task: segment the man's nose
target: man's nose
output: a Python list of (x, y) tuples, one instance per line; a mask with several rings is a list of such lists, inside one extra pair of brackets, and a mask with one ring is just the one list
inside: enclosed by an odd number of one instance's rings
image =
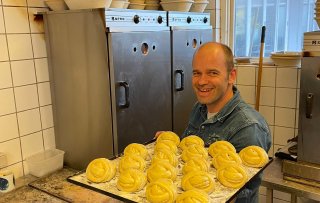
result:
[(208, 77), (204, 74), (200, 76), (198, 82), (200, 85), (207, 84), (208, 82)]

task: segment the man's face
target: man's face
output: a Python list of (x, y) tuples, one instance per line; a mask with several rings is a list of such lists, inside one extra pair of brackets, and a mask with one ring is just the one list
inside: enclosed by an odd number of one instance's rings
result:
[(225, 57), (222, 51), (216, 50), (212, 51), (211, 49), (210, 53), (206, 53), (206, 51), (199, 51), (195, 56), (193, 62), (193, 73), (192, 80), (193, 88), (197, 97), (198, 101), (202, 104), (206, 104), (208, 108), (212, 107), (214, 108), (220, 104), (224, 104), (227, 99), (227, 91), (232, 91), (232, 85), (235, 79), (235, 73), (233, 69), (228, 75), (227, 68), (225, 62)]

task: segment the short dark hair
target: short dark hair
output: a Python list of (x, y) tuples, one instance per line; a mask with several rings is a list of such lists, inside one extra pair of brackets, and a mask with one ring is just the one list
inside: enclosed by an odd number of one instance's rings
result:
[(230, 73), (234, 67), (234, 59), (232, 51), (228, 46), (224, 44), (220, 44), (223, 51), (225, 55), (225, 61), (226, 59), (225, 63), (226, 61), (227, 72)]

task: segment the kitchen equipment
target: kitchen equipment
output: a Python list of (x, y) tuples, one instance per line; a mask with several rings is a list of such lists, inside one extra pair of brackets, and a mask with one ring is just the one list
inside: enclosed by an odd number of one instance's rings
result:
[(15, 188), (15, 180), (14, 175), (12, 171), (7, 170), (5, 171), (0, 171), (0, 193), (4, 193), (9, 192)]
[(65, 164), (79, 170), (85, 168), (90, 161), (96, 158), (103, 157), (110, 158), (122, 152), (126, 145), (133, 142), (143, 143), (152, 139), (158, 130), (172, 130), (171, 76), (170, 45), (170, 33), (166, 23), (166, 11), (149, 11), (118, 9), (92, 9), (90, 10), (78, 10), (59, 12), (49, 12), (44, 14), (48, 53), (55, 130), (56, 146), (65, 151)]
[(197, 48), (203, 43), (212, 41), (213, 39), (212, 27), (210, 25), (210, 13), (204, 13), (182, 12), (168, 11), (168, 25), (170, 26), (171, 34), (172, 71), (172, 77), (173, 85), (172, 83), (173, 119), (173, 131), (180, 135), (183, 133), (188, 123), (190, 113), (196, 101), (196, 98), (192, 86), (192, 62), (193, 56)]

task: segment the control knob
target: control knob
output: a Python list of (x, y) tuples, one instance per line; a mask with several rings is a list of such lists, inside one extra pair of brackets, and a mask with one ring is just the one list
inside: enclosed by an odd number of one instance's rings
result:
[(206, 17), (204, 17), (203, 22), (206, 23), (208, 22), (208, 18)]
[(191, 22), (191, 17), (189, 15), (187, 18), (187, 23), (190, 24)]
[(162, 24), (163, 20), (162, 16), (158, 16), (157, 20), (159, 24)]
[(140, 17), (137, 15), (135, 15), (133, 19), (134, 23), (137, 24), (140, 22)]

